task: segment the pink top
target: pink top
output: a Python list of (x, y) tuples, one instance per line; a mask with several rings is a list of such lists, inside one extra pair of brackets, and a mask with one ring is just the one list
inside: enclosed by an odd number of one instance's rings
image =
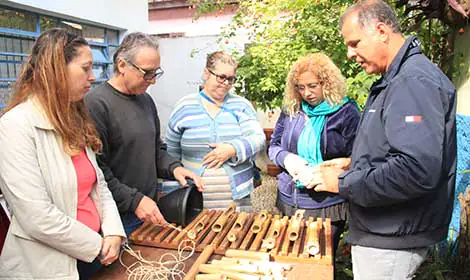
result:
[(85, 150), (82, 149), (79, 155), (72, 157), (72, 161), (74, 165), (77, 177), (78, 191), (77, 218), (77, 220), (86, 225), (94, 231), (99, 232), (100, 228), (100, 218), (96, 207), (93, 201), (90, 196), (91, 191), (96, 181), (96, 173), (94, 168), (87, 156)]

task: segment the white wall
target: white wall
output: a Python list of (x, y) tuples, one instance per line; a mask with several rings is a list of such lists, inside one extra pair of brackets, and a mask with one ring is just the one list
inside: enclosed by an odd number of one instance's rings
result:
[(175, 18), (167, 19), (151, 20), (149, 24), (149, 33), (153, 34), (176, 33), (180, 32), (184, 32), (186, 37), (198, 36), (217, 35), (221, 33), (222, 28), (230, 22), (233, 16), (234, 15), (221, 15), (216, 17), (214, 16), (202, 17), (194, 21), (191, 17), (181, 18)]
[[(218, 46), (216, 42), (217, 36), (206, 36), (202, 37), (176, 38), (161, 39), (159, 40), (161, 56), (161, 66), (165, 72), (163, 76), (158, 80), (156, 84), (149, 88), (149, 92), (156, 102), (161, 124), (162, 139), (165, 135), (169, 117), (177, 101), (187, 94), (198, 92), (198, 87), (201, 83), (202, 72), (205, 65), (206, 54), (217, 50)], [(191, 58), (191, 53), (196, 49), (201, 50)]]
[[(217, 50), (223, 50), (230, 53), (235, 48), (239, 50), (243, 45), (242, 41), (234, 42), (229, 44), (221, 43), (217, 43), (218, 34), (213, 36), (184, 37), (176, 38), (168, 38), (159, 40), (161, 56), (161, 65), (165, 73), (157, 82), (157, 83), (149, 88), (149, 92), (156, 103), (161, 123), (161, 128), (162, 136), (164, 137), (170, 114), (178, 100), (189, 93), (198, 93), (198, 86), (202, 84), (202, 73), (205, 66), (206, 59), (206, 55)], [(258, 119), (263, 127), (273, 127), (279, 115), (279, 110), (274, 110), (272, 115), (264, 112), (257, 112)], [(190, 53), (194, 53), (193, 57)]]
[(115, 28), (124, 29), (130, 32), (137, 31), (148, 32), (148, 1), (146, 0), (55, 0), (10, 0), (4, 2), (9, 6), (13, 6), (37, 12), (79, 20)]

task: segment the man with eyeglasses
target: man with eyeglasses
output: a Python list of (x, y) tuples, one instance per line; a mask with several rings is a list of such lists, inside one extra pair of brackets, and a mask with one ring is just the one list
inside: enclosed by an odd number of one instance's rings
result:
[(113, 55), (114, 69), (114, 77), (103, 84), (92, 89), (85, 99), (89, 112), (95, 123), (103, 145), (102, 152), (98, 159), (109, 187), (117, 204), (125, 230), (128, 236), (145, 221), (155, 224), (165, 224), (166, 222), (154, 200), (156, 194), (157, 178), (174, 178), (183, 186), (187, 184), (186, 178), (192, 179), (201, 192), (203, 186), (202, 181), (198, 175), (187, 169), (177, 160), (170, 157), (162, 147), (162, 142), (160, 138), (160, 123), (155, 105), (150, 95), (145, 92), (164, 73), (160, 65), (160, 56), (158, 43), (145, 34), (138, 32), (128, 34)]

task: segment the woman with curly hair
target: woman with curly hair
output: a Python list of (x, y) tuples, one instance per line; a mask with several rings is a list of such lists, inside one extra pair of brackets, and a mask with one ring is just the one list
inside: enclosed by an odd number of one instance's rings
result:
[(330, 218), (332, 222), (332, 237), (335, 252), (345, 225), (347, 208), (344, 200), (334, 193), (322, 192), (315, 192), (311, 183), (313, 167), (326, 160), (350, 156), (360, 115), (356, 102), (346, 97), (346, 85), (345, 80), (339, 70), (329, 57), (321, 53), (315, 53), (300, 58), (292, 67), (288, 75), (283, 104), (284, 108), (276, 124), (268, 150), (269, 158), (284, 170), (278, 175), (278, 193), (277, 206), (284, 215), (293, 216), (297, 209), (305, 209), (304, 217), (315, 217)]

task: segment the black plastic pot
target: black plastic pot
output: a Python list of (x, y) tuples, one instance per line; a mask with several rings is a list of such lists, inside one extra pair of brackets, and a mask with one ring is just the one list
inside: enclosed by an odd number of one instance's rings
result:
[(171, 223), (175, 223), (179, 225), (186, 226), (202, 211), (203, 207), (203, 198), (202, 193), (198, 191), (195, 185), (191, 184), (189, 186), (180, 188), (173, 191), (161, 197), (157, 203), (160, 210), (166, 221)]

